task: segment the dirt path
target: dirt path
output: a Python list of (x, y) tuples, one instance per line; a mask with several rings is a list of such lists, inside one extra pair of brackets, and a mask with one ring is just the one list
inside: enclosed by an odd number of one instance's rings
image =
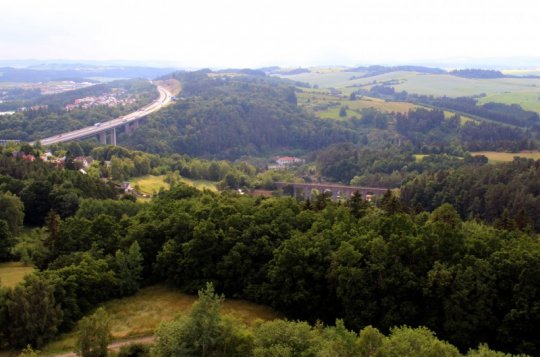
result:
[[(135, 343), (140, 344), (152, 344), (155, 338), (154, 336), (146, 336), (144, 337), (129, 339), (118, 341), (111, 343), (108, 347), (109, 351), (117, 351), (122, 347), (131, 344)], [(64, 353), (60, 354), (50, 355), (52, 357), (77, 357), (77, 354), (73, 352)]]

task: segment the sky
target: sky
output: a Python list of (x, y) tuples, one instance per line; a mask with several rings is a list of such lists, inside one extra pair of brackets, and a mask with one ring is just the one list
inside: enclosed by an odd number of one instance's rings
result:
[(411, 63), (425, 63), (435, 60), (505, 58), (527, 57), (540, 59), (540, 2), (536, 0), (332, 0), (325, 1), (283, 0), (188, 0), (0, 0), (0, 60), (29, 59), (47, 60), (54, 59), (83, 60), (122, 60), (155, 63), (163, 60), (178, 66), (195, 68), (256, 67), (275, 65), (286, 67), (307, 66)]

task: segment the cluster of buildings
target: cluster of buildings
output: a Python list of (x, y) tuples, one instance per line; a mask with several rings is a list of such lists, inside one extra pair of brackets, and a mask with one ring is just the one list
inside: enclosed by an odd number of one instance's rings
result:
[[(88, 169), (94, 161), (93, 157), (87, 156), (80, 156), (73, 158), (73, 162), (79, 169), (80, 173), (86, 174)], [(59, 168), (64, 168), (66, 159), (66, 157), (56, 157), (50, 152), (45, 152), (39, 157), (41, 161), (48, 162), (53, 164)]]
[(48, 105), (33, 105), (35, 106), (26, 107), (22, 107), (17, 110), (20, 111), (29, 111), (29, 110), (33, 111), (42, 110), (46, 110), (48, 109)]
[[(32, 154), (27, 154), (22, 151), (16, 151), (12, 153), (12, 157), (18, 158), (22, 160), (33, 162), (37, 160), (40, 160), (54, 165), (58, 168), (64, 168), (66, 163), (66, 157), (55, 157), (52, 153), (48, 151), (43, 153), (38, 157)], [(93, 157), (87, 156), (79, 156), (74, 158), (73, 157), (73, 162), (82, 174), (86, 174), (88, 169), (94, 161)], [(108, 164), (111, 162), (106, 162), (104, 163)]]
[(65, 110), (70, 111), (74, 109), (86, 109), (97, 106), (105, 106), (112, 107), (120, 105), (126, 105), (135, 103), (135, 98), (129, 97), (130, 98), (119, 99), (120, 95), (124, 93), (117, 91), (117, 92), (106, 94), (99, 96), (92, 96), (76, 99), (73, 103), (65, 105)]
[(65, 92), (83, 88), (93, 85), (93, 83), (89, 82), (85, 82), (63, 81), (57, 81), (59, 82), (54, 82), (38, 83), (37, 86), (41, 91), (43, 95), (53, 94)]

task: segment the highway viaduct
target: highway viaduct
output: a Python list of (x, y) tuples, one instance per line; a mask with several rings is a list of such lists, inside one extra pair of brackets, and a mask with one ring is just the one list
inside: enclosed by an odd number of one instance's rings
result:
[(118, 118), (113, 119), (109, 121), (100, 123), (96, 123), (92, 126), (87, 127), (73, 131), (67, 132), (50, 137), (41, 139), (40, 142), (42, 146), (46, 146), (63, 142), (82, 139), (94, 136), (98, 137), (101, 144), (107, 144), (116, 145), (116, 128), (124, 128), (125, 132), (130, 134), (139, 127), (140, 120), (147, 115), (157, 111), (168, 104), (172, 101), (172, 95), (168, 90), (160, 86), (156, 86), (159, 93), (159, 98), (146, 106), (134, 112)]

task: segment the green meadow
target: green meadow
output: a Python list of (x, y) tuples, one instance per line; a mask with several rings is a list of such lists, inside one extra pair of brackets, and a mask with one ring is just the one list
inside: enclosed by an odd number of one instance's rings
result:
[(0, 286), (14, 287), (18, 283), (23, 280), (24, 276), (33, 272), (34, 268), (33, 267), (24, 265), (22, 262), (9, 262), (5, 263), (0, 263)]
[[(169, 189), (170, 185), (165, 181), (166, 176), (164, 175), (154, 176), (156, 175), (146, 175), (146, 176), (135, 178), (130, 181), (132, 187), (138, 187), (140, 192), (148, 195), (152, 195), (156, 193), (161, 189)], [(210, 181), (206, 180), (194, 180), (186, 178), (181, 177), (180, 181), (188, 185), (196, 188), (200, 190), (206, 189), (212, 191), (217, 192), (217, 182)]]
[[(111, 317), (112, 326), (111, 330), (114, 340), (152, 335), (161, 323), (189, 313), (193, 304), (197, 299), (197, 295), (188, 295), (177, 289), (162, 285), (145, 287), (133, 296), (109, 301), (102, 305)], [(222, 309), (223, 313), (231, 316), (247, 325), (251, 325), (259, 320), (271, 320), (283, 317), (269, 307), (242, 300), (225, 299)], [(73, 350), (76, 342), (75, 331), (61, 335), (58, 339), (47, 344), (40, 352), (46, 355), (51, 355), (59, 352)]]

